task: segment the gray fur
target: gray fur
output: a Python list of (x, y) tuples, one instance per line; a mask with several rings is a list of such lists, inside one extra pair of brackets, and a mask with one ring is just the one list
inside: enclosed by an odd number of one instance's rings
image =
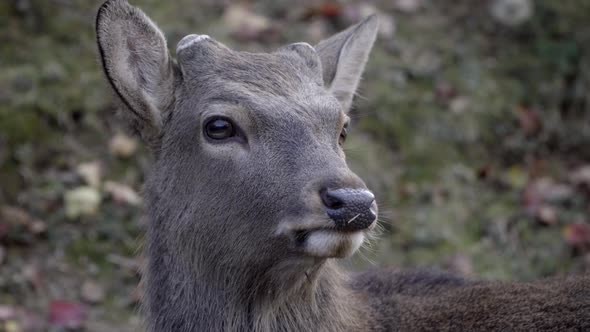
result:
[[(531, 284), (475, 282), (444, 274), (428, 272), (371, 271), (353, 276), (339, 271), (334, 258), (350, 255), (357, 248), (346, 234), (315, 237), (315, 250), (310, 250), (312, 234), (298, 240), (295, 234), (303, 229), (331, 227), (318, 193), (322, 187), (367, 189), (362, 181), (348, 169), (338, 139), (376, 33), (376, 18), (372, 17), (313, 47), (294, 43), (267, 55), (233, 51), (213, 39), (190, 37), (179, 48), (176, 63), (170, 59), (162, 33), (142, 12), (121, 0), (109, 0), (100, 8), (97, 20), (97, 39), (106, 76), (126, 108), (131, 121), (155, 151), (155, 164), (144, 189), (150, 220), (147, 237), (146, 299), (144, 306), (148, 331), (408, 331), (445, 330), (466, 331), (550, 329), (555, 330), (582, 330), (590, 327), (590, 283), (587, 277)], [(239, 127), (244, 138), (220, 143), (207, 140), (203, 132), (204, 122), (214, 114), (232, 119)], [(332, 241), (323, 248), (321, 240)]]

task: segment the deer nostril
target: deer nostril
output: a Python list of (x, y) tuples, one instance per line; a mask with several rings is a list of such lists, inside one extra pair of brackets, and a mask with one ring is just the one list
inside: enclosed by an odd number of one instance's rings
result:
[(370, 191), (366, 190), (346, 188), (333, 190), (325, 189), (320, 192), (320, 195), (325, 206), (331, 209), (337, 209), (350, 207), (359, 208), (369, 208), (373, 202), (375, 197)]
[(372, 208), (375, 197), (370, 191), (362, 189), (343, 188), (334, 190), (326, 189), (319, 192), (323, 203), (326, 208), (327, 215), (335, 222), (336, 228), (343, 230), (353, 231), (367, 228), (375, 221), (376, 215)]
[(336, 191), (325, 189), (320, 192), (320, 195), (323, 203), (327, 208), (332, 209), (340, 209), (340, 208), (344, 207), (345, 203), (343, 198), (342, 195), (338, 195)]

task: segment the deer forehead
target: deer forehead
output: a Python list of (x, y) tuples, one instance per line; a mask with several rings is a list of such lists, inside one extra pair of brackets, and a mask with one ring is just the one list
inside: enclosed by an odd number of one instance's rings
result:
[[(238, 52), (227, 49), (216, 49), (214, 44), (212, 54), (207, 54), (210, 50), (199, 50), (195, 43), (210, 43), (210, 40), (189, 36), (179, 43), (183, 51), (179, 53), (179, 62), (183, 71), (183, 82), (179, 101), (190, 101), (193, 110), (198, 104), (200, 109), (206, 109), (208, 104), (213, 101), (223, 101), (240, 105), (249, 110), (254, 110), (257, 117), (266, 117), (268, 121), (286, 121), (290, 119), (326, 122), (327, 118), (332, 122), (338, 122), (343, 112), (341, 105), (335, 97), (324, 87), (319, 70), (315, 72), (295, 53), (256, 53)], [(208, 55), (212, 58), (204, 60)]]
[(318, 57), (313, 47), (305, 43), (298, 43), (290, 45), (274, 53), (255, 53), (234, 51), (206, 35), (188, 35), (179, 42), (177, 48), (177, 57), (181, 70), (184, 82), (211, 86), (218, 82), (226, 83), (239, 82), (253, 90), (265, 91), (281, 95), (289, 95), (300, 90), (310, 84), (323, 88), (323, 82)]

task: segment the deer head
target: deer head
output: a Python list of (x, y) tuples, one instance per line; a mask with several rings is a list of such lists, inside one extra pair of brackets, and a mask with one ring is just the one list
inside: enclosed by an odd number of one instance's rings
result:
[(157, 159), (148, 189), (154, 214), (164, 218), (174, 249), (181, 241), (184, 252), (206, 239), (215, 245), (205, 252), (212, 258), (236, 251), (243, 264), (294, 256), (326, 258), (348, 256), (358, 248), (366, 232), (374, 226), (377, 211), (373, 195), (347, 166), (342, 148), (349, 121), (347, 113), (376, 34), (377, 19), (373, 16), (314, 47), (306, 43), (291, 44), (269, 55), (234, 51), (205, 35), (187, 35), (176, 47), (177, 63), (169, 55), (164, 35), (148, 17), (124, 1), (108, 1), (101, 9), (97, 21), (98, 42), (105, 73), (140, 133), (156, 152)]
[[(174, 283), (181, 288), (188, 283), (222, 281), (223, 285), (235, 283), (235, 273), (265, 285), (308, 277), (329, 258), (349, 256), (355, 252), (376, 223), (377, 207), (373, 196), (361, 179), (348, 168), (342, 146), (345, 140), (349, 121), (348, 112), (377, 31), (377, 18), (372, 16), (315, 46), (304, 43), (290, 44), (271, 53), (251, 53), (235, 51), (208, 36), (192, 34), (182, 38), (176, 48), (176, 62), (170, 57), (164, 35), (148, 17), (122, 0), (110, 0), (101, 7), (97, 19), (97, 36), (101, 59), (106, 76), (127, 112), (127, 117), (154, 152), (155, 162), (145, 189), (147, 205), (151, 218), (148, 234), (148, 250), (151, 282)], [(161, 274), (173, 274), (179, 276), (175, 282)]]

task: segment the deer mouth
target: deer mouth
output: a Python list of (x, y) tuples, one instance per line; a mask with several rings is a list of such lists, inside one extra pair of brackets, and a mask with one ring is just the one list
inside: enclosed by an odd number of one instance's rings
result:
[(315, 229), (297, 230), (293, 232), (293, 239), (297, 248), (301, 250), (305, 255), (324, 258), (341, 258), (348, 257), (355, 253), (360, 247), (364, 241), (365, 235), (365, 231), (343, 231), (332, 228), (317, 228)]
[(279, 224), (276, 235), (281, 236), (285, 236), (292, 244), (294, 250), (306, 256), (321, 258), (342, 258), (351, 256), (360, 248), (364, 241), (366, 236), (371, 233), (377, 223), (376, 218), (362, 228), (356, 227), (339, 227), (333, 219), (313, 214), (304, 218), (292, 216), (284, 219)]

